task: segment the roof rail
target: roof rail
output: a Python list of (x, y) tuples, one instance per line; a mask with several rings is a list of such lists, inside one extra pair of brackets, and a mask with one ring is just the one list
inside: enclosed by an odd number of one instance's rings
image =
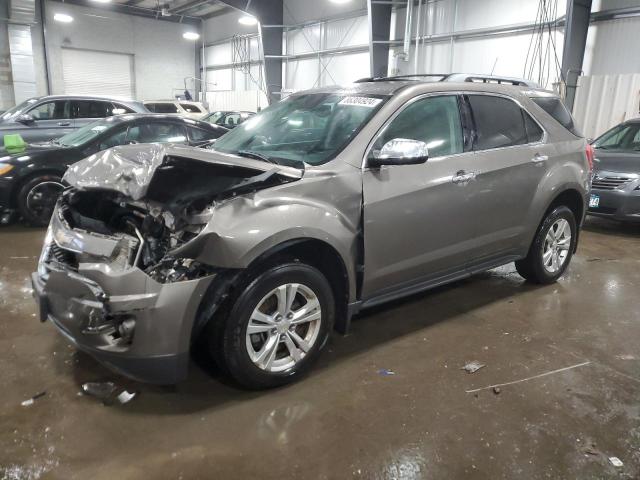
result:
[(413, 80), (418, 81), (447, 82), (463, 82), (494, 83), (528, 87), (531, 88), (541, 88), (536, 82), (522, 78), (462, 73), (452, 73), (450, 74), (411, 74), (383, 77), (375, 77), (363, 78), (355, 81), (355, 83), (373, 82), (380, 81), (409, 81)]

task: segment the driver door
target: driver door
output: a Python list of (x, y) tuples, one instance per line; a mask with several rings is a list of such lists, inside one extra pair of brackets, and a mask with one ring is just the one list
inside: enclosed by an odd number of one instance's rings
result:
[(463, 271), (470, 255), (476, 219), (472, 218), (472, 197), (469, 185), (473, 183), (474, 155), (470, 150), (469, 139), (464, 136), (462, 111), (458, 95), (423, 96), (409, 101), (382, 131), (374, 142), (371, 151), (379, 150), (389, 140), (400, 138), (424, 141), (429, 149), (429, 157), (426, 163), (414, 165), (387, 165), (377, 168), (365, 168), (363, 175), (364, 215), (364, 251), (365, 259), (363, 299), (385, 294), (396, 289), (456, 275)]

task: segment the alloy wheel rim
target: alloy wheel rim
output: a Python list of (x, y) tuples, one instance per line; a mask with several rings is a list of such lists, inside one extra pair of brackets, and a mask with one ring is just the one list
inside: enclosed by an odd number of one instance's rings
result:
[(569, 223), (566, 219), (560, 218), (553, 223), (547, 232), (544, 242), (542, 257), (543, 266), (548, 273), (554, 274), (561, 270), (566, 262), (569, 255), (569, 251), (571, 244), (571, 228)]
[(64, 189), (64, 187), (60, 182), (52, 181), (45, 181), (35, 185), (28, 193), (26, 199), (26, 205), (28, 209), (33, 215), (42, 220), (48, 220), (53, 212), (57, 199), (60, 194)]
[(270, 372), (280, 372), (291, 368), (303, 359), (307, 355), (318, 339), (322, 318), (322, 313), (319, 300), (315, 293), (306, 285), (295, 283), (289, 283), (274, 288), (261, 299), (253, 310), (246, 329), (246, 348), (252, 362), (262, 370)]

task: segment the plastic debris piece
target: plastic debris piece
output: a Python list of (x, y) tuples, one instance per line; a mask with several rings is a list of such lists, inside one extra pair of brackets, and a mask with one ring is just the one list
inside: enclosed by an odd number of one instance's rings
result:
[(122, 404), (128, 403), (130, 401), (137, 395), (137, 392), (128, 392), (127, 390), (123, 390), (117, 397), (118, 401)]
[(115, 393), (116, 389), (116, 385), (112, 382), (87, 382), (82, 385), (82, 391), (86, 394), (98, 398), (102, 400), (107, 400)]
[(25, 406), (30, 406), (34, 404), (36, 400), (46, 395), (46, 391), (43, 391), (36, 394), (30, 398), (21, 402), (21, 405), (27, 407)]
[(609, 457), (609, 460), (613, 466), (618, 467), (622, 467), (623, 465), (623, 463), (619, 458), (615, 457)]
[(379, 371), (378, 369), (378, 374), (382, 375), (383, 376), (388, 376), (395, 375), (395, 372), (389, 369), (380, 369)]
[(461, 368), (463, 370), (470, 374), (474, 373), (487, 365), (483, 364), (476, 360), (473, 361), (468, 363)]
[(501, 393), (501, 391), (500, 387), (493, 387), (493, 393), (497, 395)]

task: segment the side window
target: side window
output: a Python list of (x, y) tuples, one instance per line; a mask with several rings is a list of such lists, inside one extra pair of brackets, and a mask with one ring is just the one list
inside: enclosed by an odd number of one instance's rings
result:
[(430, 157), (435, 157), (454, 154), (463, 152), (463, 135), (457, 97), (453, 95), (425, 98), (414, 102), (404, 109), (388, 126), (375, 143), (373, 149), (380, 150), (384, 144), (393, 139), (400, 138), (423, 141), (427, 144)]
[(197, 142), (215, 138), (218, 138), (219, 134), (211, 131), (198, 128), (189, 127), (188, 130), (192, 141)]
[(241, 123), (241, 119), (240, 114), (234, 113), (227, 115), (224, 122), (224, 126), (229, 127), (233, 127), (238, 125)]
[(125, 106), (121, 104), (116, 103), (112, 103), (111, 105), (111, 109), (109, 115), (116, 115), (128, 113), (134, 113), (134, 111), (128, 107)]
[(573, 118), (562, 101), (556, 97), (532, 97), (531, 100), (543, 109), (547, 113), (551, 116), (566, 129), (575, 135), (580, 136), (580, 133), (575, 126)]
[(110, 103), (102, 101), (82, 100), (72, 101), (72, 107), (75, 118), (104, 118), (111, 115), (111, 110), (112, 108)]
[(148, 143), (186, 143), (187, 139), (185, 130), (181, 125), (165, 122), (158, 122), (139, 125), (130, 128), (127, 137), (127, 142)]
[(104, 150), (116, 146), (125, 144), (126, 137), (127, 133), (127, 129), (126, 127), (101, 140), (99, 144), (99, 151)]
[(530, 143), (540, 142), (542, 140), (544, 132), (528, 113), (523, 110), (522, 113), (524, 117), (525, 125), (528, 141)]
[(146, 107), (151, 111), (155, 113), (178, 113), (178, 109), (176, 105), (172, 103), (152, 103), (150, 104), (146, 104)]
[(527, 134), (521, 108), (513, 101), (506, 98), (488, 95), (468, 95), (475, 122), (477, 134), (476, 149), (481, 150), (527, 144)]
[(197, 105), (189, 103), (180, 103), (180, 105), (186, 112), (191, 113), (202, 113), (202, 111)]
[(52, 101), (41, 104), (32, 109), (27, 112), (29, 114), (36, 120), (70, 119), (68, 108), (68, 101), (58, 101)]

